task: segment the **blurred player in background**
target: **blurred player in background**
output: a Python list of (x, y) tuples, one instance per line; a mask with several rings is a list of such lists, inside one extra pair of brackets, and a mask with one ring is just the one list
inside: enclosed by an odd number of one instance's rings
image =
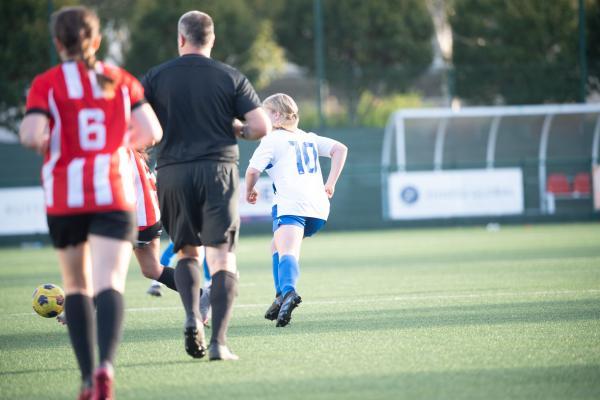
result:
[[(210, 300), (210, 296), (212, 281), (204, 252), (204, 248), (202, 246), (199, 250), (199, 258), (203, 259), (203, 286), (201, 290), (200, 301), (200, 313), (203, 325), (208, 326), (211, 313)], [(160, 257), (160, 265), (164, 268), (169, 268), (174, 271), (170, 266), (175, 256), (173, 249), (173, 244), (171, 241)], [(149, 295), (158, 297), (162, 296), (162, 285), (160, 280), (154, 280), (147, 291)], [(147, 277), (151, 277), (150, 275), (143, 274)]]
[[(296, 290), (299, 273), (299, 261), (302, 239), (313, 235), (323, 227), (329, 215), (329, 200), (334, 194), (335, 186), (343, 168), (347, 154), (347, 147), (340, 142), (311, 133), (307, 133), (298, 128), (299, 118), (298, 108), (295, 102), (290, 96), (283, 94), (276, 94), (269, 97), (263, 102), (263, 106), (272, 121), (273, 131), (263, 139), (251, 158), (246, 174), (246, 198), (249, 203), (255, 204), (258, 196), (255, 186), (262, 171), (266, 170), (274, 183), (273, 230), (274, 234), (272, 262), (276, 299), (266, 312), (265, 319), (277, 320), (276, 327), (284, 327), (290, 322), (292, 311), (302, 301)], [(318, 156), (331, 157), (331, 169), (327, 180), (324, 185)]]
[(156, 179), (148, 166), (146, 153), (130, 149), (131, 162), (135, 165), (134, 181), (136, 192), (136, 217), (138, 228), (138, 236), (134, 248), (134, 252), (144, 276), (164, 284), (171, 289), (176, 291), (174, 272), (171, 268), (165, 268), (160, 262), (159, 256), (160, 252), (160, 237), (162, 233), (162, 225), (160, 221), (160, 213), (156, 188)]
[[(148, 154), (142, 151), (130, 150), (131, 161), (136, 167), (134, 173), (134, 182), (136, 189), (136, 217), (138, 228), (138, 236), (134, 246), (134, 252), (144, 276), (154, 280), (147, 292), (154, 296), (162, 296), (161, 290), (162, 284), (177, 292), (174, 275), (174, 269), (168, 267), (173, 255), (172, 242), (160, 258), (160, 238), (162, 234), (162, 225), (160, 221), (160, 212), (156, 188), (156, 178), (148, 164)], [(203, 325), (207, 326), (210, 313), (210, 287), (211, 281), (206, 260), (204, 260), (204, 286), (201, 290), (200, 305), (200, 313)], [(200, 257), (204, 258), (203, 249)]]
[[(246, 77), (232, 67), (210, 58), (215, 39), (213, 20), (210, 16), (198, 11), (190, 11), (181, 16), (178, 23), (178, 51), (180, 56), (151, 69), (143, 79), (146, 97), (156, 112), (165, 132), (164, 138), (157, 147), (157, 181), (162, 220), (179, 256), (175, 272), (175, 280), (185, 312), (184, 335), (185, 350), (191, 357), (200, 358), (206, 354), (206, 342), (199, 312), (200, 296), (200, 247), (204, 245), (206, 257), (212, 278), (211, 296), (212, 330), (209, 352), (209, 360), (235, 360), (239, 358), (227, 347), (226, 336), (238, 283), (235, 250), (239, 232), (239, 220), (237, 191), (239, 182), (237, 137), (253, 140), (259, 139), (270, 130), (270, 121), (260, 106), (260, 100)], [(244, 119), (247, 124), (242, 124), (237, 118)]]
[[(160, 221), (160, 213), (156, 188), (156, 178), (148, 166), (148, 158), (147, 153), (130, 149), (131, 162), (135, 165), (134, 182), (136, 189), (136, 218), (138, 226), (138, 236), (134, 248), (134, 252), (144, 276), (154, 280), (147, 292), (154, 296), (161, 296), (161, 283), (173, 290), (177, 291), (174, 274), (174, 269), (169, 267), (171, 259), (174, 256), (172, 242), (159, 259), (160, 239), (162, 232), (162, 225)], [(200, 313), (203, 325), (207, 326), (210, 313), (210, 290), (211, 280), (202, 248), (200, 257), (204, 259), (203, 265), (204, 269), (204, 286), (201, 290), (200, 303)]]
[[(122, 329), (124, 308), (123, 299), (126, 275), (136, 234), (134, 212), (135, 192), (132, 169), (127, 147), (144, 148), (161, 139), (162, 131), (153, 111), (145, 102), (143, 88), (135, 78), (122, 69), (96, 61), (95, 54), (101, 43), (99, 19), (93, 12), (83, 7), (67, 7), (53, 14), (51, 32), (62, 63), (37, 76), (33, 82), (27, 98), (27, 112), (19, 131), (21, 142), (44, 155), (42, 178), (50, 236), (58, 254), (66, 296), (65, 307), (69, 334), (81, 373), (80, 399), (113, 399), (113, 364)], [(93, 373), (95, 340), (97, 334), (100, 364)]]
[[(173, 250), (173, 243), (169, 241), (169, 245), (165, 249), (160, 256), (159, 262), (163, 267), (167, 268), (171, 267), (172, 262), (175, 257), (175, 254)], [(153, 280), (146, 292), (148, 294), (155, 297), (162, 297), (162, 284), (157, 280)]]

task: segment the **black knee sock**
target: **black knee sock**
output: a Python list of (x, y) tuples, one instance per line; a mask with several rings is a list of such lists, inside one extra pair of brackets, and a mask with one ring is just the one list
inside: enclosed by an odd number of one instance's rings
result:
[(100, 361), (101, 363), (108, 362), (113, 365), (117, 346), (120, 342), (123, 322), (124, 306), (123, 295), (114, 289), (107, 289), (96, 295), (97, 323), (97, 331)]
[(174, 275), (177, 289), (180, 295), (186, 314), (186, 318), (185, 327), (196, 327), (201, 318), (199, 313), (200, 293), (200, 284), (201, 280), (200, 273), (200, 264), (195, 258), (184, 258), (179, 260), (176, 266)]
[(164, 267), (162, 272), (160, 276), (157, 280), (157, 281), (162, 283), (171, 289), (175, 291), (177, 291), (175, 279), (175, 269), (173, 268), (168, 267)]
[(67, 320), (67, 326), (70, 338), (79, 366), (81, 372), (82, 380), (90, 382), (94, 363), (94, 305), (91, 297), (80, 294), (72, 294), (66, 296), (65, 303), (65, 313)]
[(219, 271), (213, 275), (211, 293), (210, 292), (212, 311), (212, 329), (211, 344), (217, 344), (226, 345), (226, 337), (229, 321), (232, 315), (232, 311), (234, 299), (237, 292), (237, 275), (227, 271)]

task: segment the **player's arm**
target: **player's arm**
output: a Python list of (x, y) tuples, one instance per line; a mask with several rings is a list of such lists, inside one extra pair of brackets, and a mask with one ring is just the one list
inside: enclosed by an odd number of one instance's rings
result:
[(143, 82), (141, 82), (127, 72), (123, 71), (125, 84), (128, 86), (132, 105), (130, 126), (131, 124), (130, 139), (130, 147), (140, 150), (151, 146), (160, 141), (163, 133), (162, 128), (154, 111), (151, 106), (147, 101), (152, 98), (151, 85), (149, 81), (150, 72), (143, 78)]
[(272, 164), (275, 151), (275, 146), (272, 135), (270, 135), (263, 138), (249, 161), (249, 165), (246, 171), (245, 179), (246, 187), (246, 199), (248, 203), (255, 204), (258, 197), (258, 193), (255, 188), (257, 182), (261, 173)]
[(49, 138), (49, 119), (44, 113), (30, 113), (25, 116), (20, 126), (19, 132), (19, 136), (21, 144), (26, 147), (34, 150), (41, 154), (45, 154), (48, 146)]
[(50, 134), (49, 131), (49, 124), (51, 115), (48, 101), (50, 88), (48, 78), (42, 75), (36, 77), (33, 81), (27, 96), (26, 113), (24, 118), (21, 123), (19, 130), (19, 136), (21, 144), (28, 148), (36, 150), (39, 154), (45, 154), (48, 147)]
[(142, 149), (153, 145), (161, 140), (163, 132), (157, 117), (151, 107), (148, 103), (144, 103), (133, 109), (131, 116), (131, 127), (130, 146), (136, 149)]
[(251, 204), (255, 204), (257, 200), (258, 196), (258, 192), (256, 191), (255, 186), (259, 178), (261, 171), (251, 167), (247, 167), (245, 178), (246, 188), (246, 201)]
[(331, 166), (329, 174), (327, 180), (325, 184), (325, 191), (330, 199), (332, 198), (335, 190), (335, 186), (344, 166), (347, 157), (348, 149), (345, 145), (337, 141), (331, 148), (330, 152), (331, 162)]
[(237, 119), (234, 119), (233, 126), (234, 134), (239, 138), (247, 140), (259, 140), (272, 130), (271, 122), (266, 113), (260, 106), (248, 112), (244, 115), (245, 123)]
[[(245, 76), (238, 74), (234, 76), (236, 88), (235, 87), (234, 109), (236, 118), (233, 122), (233, 131), (235, 136), (247, 140), (259, 140), (270, 132), (272, 128), (270, 119), (264, 109), (260, 106), (261, 102), (253, 87)], [(244, 124), (239, 120), (245, 120)]]

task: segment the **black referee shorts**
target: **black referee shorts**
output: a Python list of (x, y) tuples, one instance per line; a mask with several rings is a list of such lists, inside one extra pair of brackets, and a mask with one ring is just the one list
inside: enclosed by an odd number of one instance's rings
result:
[(75, 246), (86, 241), (89, 234), (133, 242), (137, 235), (137, 232), (134, 213), (129, 211), (112, 211), (106, 212), (91, 213), (61, 216), (47, 216), (49, 231), (54, 247), (61, 249), (70, 246)]
[(238, 195), (239, 175), (237, 164), (222, 162), (204, 160), (192, 162), (168, 165), (159, 169), (157, 173), (157, 186), (162, 222), (174, 245), (174, 252), (179, 251), (184, 245), (199, 246), (215, 246), (228, 243), (232, 252), (235, 248), (239, 231)]

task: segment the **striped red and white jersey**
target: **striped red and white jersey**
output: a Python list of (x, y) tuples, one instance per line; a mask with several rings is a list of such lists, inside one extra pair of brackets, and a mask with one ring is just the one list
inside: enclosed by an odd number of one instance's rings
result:
[(137, 150), (129, 150), (130, 154), (130, 159), (135, 166), (134, 171), (134, 179), (136, 198), (136, 213), (138, 229), (141, 231), (157, 223), (160, 219), (160, 213), (156, 185), (156, 178), (154, 173), (150, 169), (144, 157)]
[(33, 82), (27, 98), (27, 113), (43, 113), (49, 117), (50, 139), (42, 170), (42, 177), (47, 215), (69, 215), (83, 213), (125, 210), (133, 210), (135, 201), (132, 165), (127, 149), (129, 123), (131, 110), (144, 102), (143, 88), (138, 80), (121, 68), (96, 62), (96, 70), (113, 79), (115, 86), (114, 96), (108, 97), (102, 91), (94, 71), (88, 70), (82, 62), (65, 62), (37, 76)]

